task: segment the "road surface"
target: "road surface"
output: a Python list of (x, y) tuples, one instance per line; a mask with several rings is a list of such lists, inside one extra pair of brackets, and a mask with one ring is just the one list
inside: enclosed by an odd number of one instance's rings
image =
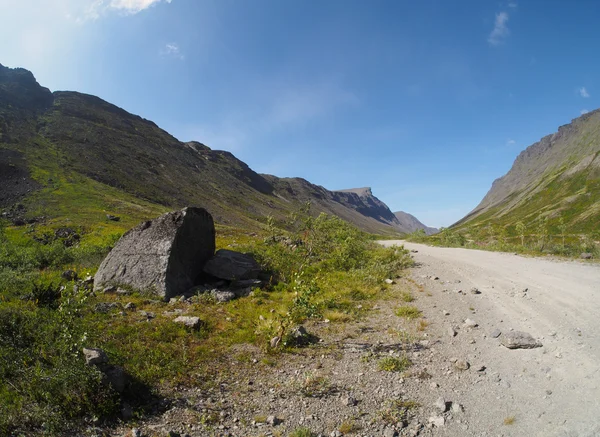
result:
[[(432, 325), (432, 335), (438, 334), (440, 356), (466, 357), (478, 366), (485, 366), (485, 377), (453, 382), (449, 388), (457, 395), (462, 395), (469, 419), (464, 435), (517, 436), (600, 436), (600, 265), (586, 262), (524, 257), (513, 254), (454, 248), (442, 248), (398, 241), (381, 241), (384, 246), (402, 245), (411, 250), (418, 265), (412, 272), (413, 279), (424, 287), (426, 298), (420, 298), (417, 302)], [(525, 350), (508, 350), (490, 335), (496, 328), (504, 333), (512, 330), (528, 332), (543, 344), (541, 348)], [(474, 320), (480, 325), (472, 331), (462, 324), (467, 317)], [(451, 326), (458, 330), (456, 338), (450, 339), (448, 333)], [(513, 417), (514, 424), (504, 425), (504, 419)], [(471, 288), (479, 289), (481, 294), (472, 294)], [(439, 429), (439, 435), (450, 435)]]

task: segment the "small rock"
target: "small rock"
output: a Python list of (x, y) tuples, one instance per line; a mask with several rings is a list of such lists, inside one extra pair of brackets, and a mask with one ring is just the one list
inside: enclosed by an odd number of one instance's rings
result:
[(434, 389), (438, 388), (439, 386), (439, 384), (435, 382), (431, 382), (430, 385), (431, 388)]
[(136, 306), (133, 302), (128, 302), (124, 307), (124, 309), (129, 310), (135, 310)]
[(343, 435), (339, 430), (335, 430), (330, 433), (330, 437), (342, 437)]
[(270, 347), (273, 349), (277, 348), (281, 340), (281, 337), (277, 336), (275, 337), (273, 337), (270, 341)]
[(106, 216), (107, 220), (111, 221), (115, 221), (116, 222), (120, 221), (120, 217), (109, 214), (106, 214)]
[(108, 286), (103, 289), (104, 294), (105, 293), (115, 293), (117, 291), (117, 287), (115, 286)]
[(142, 435), (141, 431), (137, 428), (133, 428), (131, 431), (131, 436), (134, 437), (141, 437)]
[(210, 293), (215, 299), (218, 302), (227, 302), (232, 300), (235, 299), (236, 295), (234, 292), (227, 290), (214, 290)]
[(448, 329), (447, 331), (449, 336), (451, 337), (455, 337), (457, 335), (457, 331), (452, 327), (448, 327)]
[(537, 341), (528, 333), (518, 331), (514, 331), (503, 334), (501, 341), (501, 344), (510, 349), (529, 349), (533, 348), (542, 347), (541, 343)]
[(357, 405), (358, 402), (357, 401), (354, 397), (350, 396), (346, 396), (342, 398), (342, 404), (346, 406), (353, 406)]
[(122, 306), (119, 303), (115, 302), (101, 302), (97, 304), (96, 304), (94, 308), (95, 312), (102, 313), (107, 313), (113, 310), (118, 309)]
[(472, 287), (470, 291), (471, 293), (472, 294), (476, 294), (474, 295), (481, 294), (481, 292), (478, 288), (474, 287), (473, 288)]
[(83, 348), (83, 352), (87, 365), (100, 365), (108, 362), (108, 358), (106, 354), (103, 350), (96, 348)]
[(498, 329), (496, 329), (489, 335), (493, 338), (497, 338), (502, 334), (500, 330)]
[(457, 414), (457, 413), (461, 413), (464, 411), (464, 407), (461, 404), (452, 402), (451, 412)]
[(474, 328), (478, 326), (478, 324), (473, 320), (469, 318), (467, 318), (464, 322), (464, 327), (469, 328)]
[(442, 416), (433, 416), (428, 419), (428, 421), (429, 423), (436, 427), (443, 427), (445, 424), (445, 418)]
[(384, 437), (396, 437), (398, 436), (398, 432), (395, 429), (391, 427), (387, 427), (384, 429), (383, 436)]
[(61, 275), (62, 278), (68, 281), (76, 281), (78, 278), (78, 274), (73, 270), (65, 270)]
[(118, 295), (124, 296), (133, 294), (132, 293), (132, 291), (121, 288), (117, 288), (116, 293)]
[(176, 323), (180, 323), (192, 329), (197, 329), (201, 326), (201, 322), (199, 317), (187, 316), (180, 316), (172, 320)]
[(588, 260), (593, 258), (593, 257), (592, 253), (581, 253), (580, 257), (581, 259), (585, 259)]
[(273, 415), (269, 416), (268, 416), (266, 420), (266, 423), (273, 426), (276, 426), (283, 422), (282, 421), (282, 420)]
[(439, 397), (434, 404), (434, 408), (435, 407), (442, 413), (446, 412), (448, 406), (446, 401), (443, 397)]
[(455, 368), (462, 371), (468, 370), (470, 367), (470, 365), (466, 360), (460, 359), (454, 363)]
[(387, 280), (386, 278), (384, 282), (387, 284), (391, 285), (395, 284), (395, 281), (391, 279), (388, 278)]
[(443, 310), (443, 315), (446, 316), (450, 315), (450, 312), (446, 310)]

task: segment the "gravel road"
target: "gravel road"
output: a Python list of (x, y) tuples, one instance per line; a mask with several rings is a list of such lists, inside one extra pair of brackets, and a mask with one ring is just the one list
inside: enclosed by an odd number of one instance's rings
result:
[[(440, 395), (465, 405), (465, 419), (462, 435), (517, 436), (600, 436), (600, 265), (580, 262), (525, 257), (512, 254), (453, 248), (441, 248), (397, 241), (384, 241), (384, 246), (402, 245), (411, 250), (418, 265), (413, 271), (413, 280), (423, 287), (427, 299), (418, 299), (418, 305), (431, 325), (431, 336), (440, 339), (435, 347), (439, 360), (467, 359), (472, 369), (486, 368), (476, 377), (464, 378), (448, 376), (447, 380), (440, 383)], [(500, 344), (502, 337), (514, 330), (527, 332), (543, 344), (540, 348), (510, 350)], [(460, 422), (437, 429), (434, 435), (455, 435), (460, 429)], [(479, 327), (469, 329), (463, 324), (466, 318), (474, 320)], [(503, 333), (498, 339), (490, 335), (495, 329)], [(453, 328), (458, 332), (454, 338), (448, 331)], [(481, 293), (473, 294), (471, 288), (477, 288)]]

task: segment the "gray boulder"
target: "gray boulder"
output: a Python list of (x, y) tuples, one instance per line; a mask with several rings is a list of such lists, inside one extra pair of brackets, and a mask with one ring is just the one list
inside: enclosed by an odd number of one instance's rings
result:
[(231, 281), (235, 281), (253, 279), (257, 279), (260, 272), (260, 267), (252, 256), (229, 250), (222, 249), (217, 251), (215, 255), (204, 265), (204, 272), (214, 277)]
[(510, 349), (529, 349), (533, 348), (542, 347), (542, 344), (537, 341), (528, 333), (517, 331), (511, 331), (503, 334), (501, 340), (501, 344)]
[(128, 231), (120, 240), (101, 264), (94, 279), (94, 290), (100, 290), (108, 286), (126, 285), (137, 290), (150, 291), (167, 299), (182, 293), (191, 288), (206, 262), (213, 256), (215, 248), (215, 231), (212, 217), (205, 209), (194, 207), (189, 207), (182, 210), (165, 214), (151, 221), (147, 221)]

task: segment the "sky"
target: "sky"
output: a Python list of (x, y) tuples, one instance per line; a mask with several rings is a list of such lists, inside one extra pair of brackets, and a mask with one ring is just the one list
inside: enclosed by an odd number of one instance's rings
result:
[(598, 55), (600, 4), (597, 0), (418, 0), (0, 0), (0, 64), (31, 69), (40, 84), (53, 90), (72, 90), (93, 94), (154, 122), (182, 141), (197, 140), (214, 149), (230, 151), (256, 171), (284, 177), (301, 177), (332, 190), (367, 186), (394, 211), (408, 211), (429, 226), (449, 226), (475, 208), (496, 179), (507, 172), (520, 151), (585, 112), (600, 107), (600, 59)]

